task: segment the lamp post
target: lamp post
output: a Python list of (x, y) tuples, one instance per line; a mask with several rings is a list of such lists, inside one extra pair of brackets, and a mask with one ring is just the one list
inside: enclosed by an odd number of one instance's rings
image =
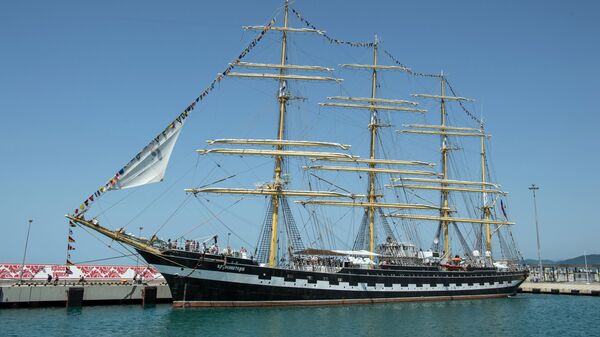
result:
[(534, 184), (532, 184), (530, 188), (528, 189), (532, 191), (534, 204), (535, 221), (536, 227), (537, 247), (540, 275), (543, 282), (545, 279), (542, 263), (541, 257), (540, 246), (539, 227), (537, 211), (536, 192), (540, 188)]
[(231, 234), (229, 231), (227, 238), (227, 247), (226, 247), (228, 255), (229, 254), (231, 254), (231, 250), (229, 245), (230, 243), (229, 244), (230, 240), (230, 236)]
[(23, 274), (25, 266), (26, 253), (27, 251), (29, 237), (31, 225), (33, 221), (32, 219), (28, 220), (28, 228), (27, 233), (26, 240), (23, 257), (22, 263), (22, 267), (20, 272), (19, 281), (20, 282), (22, 282)]
[(586, 271), (586, 284), (590, 284), (589, 269), (588, 270), (587, 257), (587, 252), (584, 252), (585, 269)]
[[(139, 228), (139, 234), (138, 239), (141, 240), (143, 227), (141, 225)], [(136, 270), (139, 266), (139, 254), (137, 254), (136, 257)]]

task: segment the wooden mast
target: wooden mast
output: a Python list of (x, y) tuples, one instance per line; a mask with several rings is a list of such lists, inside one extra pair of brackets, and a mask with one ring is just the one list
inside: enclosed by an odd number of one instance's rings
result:
[(359, 157), (340, 153), (288, 150), (291, 147), (337, 147), (347, 151), (350, 145), (318, 141), (301, 141), (285, 139), (285, 129), (287, 104), (289, 99), (287, 87), (287, 81), (308, 81), (333, 82), (340, 83), (342, 79), (325, 76), (312, 76), (295, 74), (294, 71), (306, 71), (329, 72), (334, 70), (328, 67), (287, 64), (287, 33), (311, 33), (324, 34), (320, 30), (289, 27), (289, 0), (284, 0), (284, 18), (282, 27), (264, 26), (243, 26), (244, 29), (277, 31), (282, 33), (280, 62), (276, 64), (268, 63), (240, 63), (236, 65), (248, 68), (275, 69), (276, 72), (255, 73), (239, 72), (229, 72), (226, 76), (246, 78), (278, 80), (278, 100), (279, 106), (277, 135), (272, 139), (224, 139), (210, 140), (208, 145), (220, 145), (224, 144), (274, 146), (272, 149), (232, 148), (205, 149), (197, 150), (199, 154), (212, 154), (262, 156), (274, 156), (273, 181), (256, 189), (232, 188), (190, 188), (185, 191), (196, 194), (203, 193), (257, 195), (270, 196), (270, 212), (268, 222), (271, 227), (268, 231), (270, 235), (265, 244), (266, 258), (270, 267), (274, 267), (278, 264), (277, 257), (279, 220), (284, 198), (301, 196), (312, 197), (317, 196), (339, 198), (349, 198), (366, 197), (366, 195), (335, 193), (329, 193), (325, 191), (296, 191), (286, 189), (286, 182), (282, 178), (285, 168), (284, 157), (302, 157), (355, 160)]
[[(377, 110), (374, 108), (375, 104), (374, 100), (376, 96), (377, 66), (377, 52), (378, 44), (377, 37), (375, 37), (375, 43), (373, 49), (372, 89), (371, 100), (371, 119), (369, 127), (371, 131), (370, 148), (370, 159), (372, 160), (376, 159), (375, 155), (376, 141), (378, 125)], [(372, 254), (375, 249), (375, 207), (370, 206), (365, 209), (368, 213), (369, 225), (369, 250)], [(369, 170), (369, 184), (368, 201), (373, 204), (377, 202), (375, 192), (375, 172)], [(370, 163), (369, 166), (371, 169), (375, 169), (375, 163)], [(371, 261), (375, 257), (371, 254)]]
[[(424, 162), (377, 159), (376, 154), (377, 135), (379, 127), (390, 126), (379, 124), (378, 110), (423, 113), (427, 110), (411, 107), (396, 106), (405, 105), (417, 106), (417, 102), (393, 99), (377, 98), (376, 94), (378, 70), (408, 71), (406, 67), (378, 65), (378, 39), (376, 35), (373, 47), (373, 64), (341, 64), (343, 68), (364, 69), (371, 71), (371, 97), (353, 97), (339, 96), (327, 97), (328, 100), (334, 100), (343, 102), (333, 102), (319, 103), (320, 106), (359, 109), (364, 109), (370, 111), (370, 121), (368, 126), (370, 131), (370, 154), (368, 159), (324, 158), (317, 158), (317, 160), (324, 160), (338, 162), (350, 162), (367, 164), (367, 167), (325, 166), (321, 165), (305, 167), (309, 169), (330, 170), (357, 172), (368, 172), (369, 183), (366, 203), (335, 202), (316, 200), (306, 203), (336, 206), (364, 207), (365, 227), (368, 222), (368, 249), (371, 253), (370, 258), (374, 259), (375, 243), (375, 214), (378, 207), (399, 208), (423, 208), (408, 204), (380, 204), (377, 199), (382, 195), (376, 193), (376, 178), (378, 173), (399, 174), (408, 174), (438, 176), (435, 172), (427, 171), (384, 169), (378, 167), (378, 165), (416, 165), (433, 166), (433, 164)], [(426, 209), (438, 209), (429, 207)]]
[[(485, 137), (481, 137), (481, 167), (482, 195), (482, 205), (483, 217), (486, 221), (490, 219), (490, 208), (487, 203), (486, 184), (485, 155)], [(489, 222), (485, 222), (486, 238), (486, 257), (488, 251), (491, 255), (492, 247), (491, 230)], [(481, 133), (484, 134), (484, 125), (482, 121), (481, 126)]]
[[(447, 134), (441, 135), (442, 141), (441, 147), (442, 161), (442, 168), (443, 180), (448, 180), (448, 167), (447, 162), (449, 149), (447, 145)], [(449, 234), (448, 227), (448, 222), (444, 220), (440, 222), (442, 230), (444, 245), (444, 257), (450, 256)], [(449, 205), (448, 199), (449, 191), (446, 189), (442, 189), (441, 194), (441, 205), (440, 216), (443, 218), (449, 218), (449, 213), (448, 209)], [(445, 89), (445, 79), (442, 71), (441, 82), (441, 127), (445, 129), (446, 118), (444, 93)], [(441, 187), (448, 187), (446, 183), (442, 183)]]
[[(278, 239), (277, 235), (281, 194), (277, 193), (271, 197), (273, 214), (272, 215), (271, 238), (268, 262), (270, 267), (274, 267), (277, 262), (277, 245)], [(284, 79), (279, 79), (279, 93), (278, 97), (279, 103), (279, 120), (277, 138), (279, 141), (283, 140), (285, 124), (285, 116), (287, 104), (286, 83)], [(282, 183), (281, 178), (283, 157), (278, 154), (275, 158), (274, 181), (274, 189), (279, 192), (282, 190)], [(282, 34), (280, 70), (279, 71), (282, 77), (285, 73), (286, 56), (287, 42), (287, 32), (283, 29)], [(288, 0), (285, 0), (284, 11), (284, 22), (283, 27), (287, 30), (288, 22)], [(280, 151), (284, 149), (282, 145), (275, 146)]]
[[(402, 184), (392, 184), (386, 186), (397, 188), (436, 190), (441, 190), (439, 217), (417, 216), (406, 214), (393, 214), (389, 216), (410, 219), (438, 221), (442, 234), (444, 257), (451, 256), (451, 248), (449, 234), (449, 224), (453, 222), (478, 223), (486, 225), (486, 249), (491, 251), (491, 238), (493, 234), (490, 229), (491, 224), (501, 225), (512, 224), (510, 222), (491, 220), (491, 206), (487, 202), (487, 195), (492, 194), (506, 195), (507, 193), (501, 190), (499, 185), (486, 182), (485, 173), (485, 137), (489, 137), (484, 131), (483, 123), (478, 128), (447, 126), (446, 102), (473, 102), (474, 100), (458, 96), (445, 96), (445, 90), (446, 80), (443, 71), (440, 76), (441, 82), (441, 95), (421, 94), (412, 94), (411, 96), (420, 98), (440, 100), (441, 125), (407, 124), (408, 130), (398, 130), (402, 133), (429, 135), (439, 135), (441, 139), (441, 179), (421, 178), (410, 178), (399, 179)], [(482, 177), (480, 181), (465, 181), (449, 179), (448, 169), (449, 152), (455, 149), (448, 144), (448, 136), (473, 137), (480, 137), (481, 147), (481, 155)], [(455, 218), (450, 215), (452, 209), (449, 205), (449, 195), (450, 191), (463, 192), (473, 192), (482, 194), (483, 214), (480, 219), (473, 219)], [(433, 183), (440, 184), (439, 186), (425, 185), (408, 185), (404, 182)], [(462, 187), (455, 187), (451, 185), (478, 185), (482, 188)]]

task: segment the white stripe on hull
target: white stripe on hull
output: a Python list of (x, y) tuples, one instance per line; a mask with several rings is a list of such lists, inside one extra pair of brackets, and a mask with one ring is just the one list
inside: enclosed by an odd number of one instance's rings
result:
[(521, 280), (516, 280), (500, 282), (486, 282), (482, 285), (478, 283), (474, 283), (470, 285), (466, 283), (459, 285), (455, 283), (451, 283), (447, 286), (441, 283), (432, 286), (429, 282), (420, 286), (408, 283), (406, 287), (398, 283), (387, 287), (382, 283), (377, 283), (373, 286), (370, 286), (366, 283), (362, 283), (352, 286), (347, 282), (340, 281), (338, 285), (330, 284), (328, 281), (318, 280), (314, 283), (310, 283), (305, 279), (298, 279), (295, 281), (285, 281), (283, 277), (272, 276), (270, 280), (259, 279), (257, 275), (223, 271), (202, 270), (189, 268), (183, 268), (156, 264), (155, 267), (163, 274), (207, 280), (261, 286), (279, 287), (308, 289), (353, 291), (362, 292), (422, 292), (424, 293), (432, 291), (465, 291), (499, 289), (503, 289), (517, 286)]

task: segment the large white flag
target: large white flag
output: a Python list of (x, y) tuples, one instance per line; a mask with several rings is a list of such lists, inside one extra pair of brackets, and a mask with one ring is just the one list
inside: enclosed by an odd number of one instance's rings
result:
[(191, 107), (187, 109), (182, 113), (160, 133), (141, 151), (120, 170), (104, 185), (91, 195), (74, 211), (74, 215), (82, 214), (86, 212), (92, 203), (103, 195), (106, 191), (124, 189), (162, 181), (164, 177), (172, 151), (190, 110), (195, 106), (194, 102)]
[(110, 189), (124, 189), (162, 181), (172, 152), (183, 125), (183, 121), (180, 123), (173, 123), (154, 139), (121, 170), (115, 184), (110, 187)]

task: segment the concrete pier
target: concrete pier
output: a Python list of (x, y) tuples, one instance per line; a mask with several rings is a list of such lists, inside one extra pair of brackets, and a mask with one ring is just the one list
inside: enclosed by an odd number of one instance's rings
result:
[(520, 287), (519, 291), (525, 293), (555, 294), (572, 295), (600, 296), (600, 283), (594, 282), (588, 284), (580, 282), (524, 282)]
[(0, 307), (4, 308), (9, 307), (65, 306), (68, 302), (69, 289), (74, 288), (83, 288), (83, 294), (82, 305), (119, 304), (143, 304), (143, 298), (144, 288), (149, 287), (155, 288), (155, 297), (153, 297), (156, 303), (171, 303), (171, 294), (168, 286), (164, 281), (141, 284), (130, 282), (114, 281), (92, 282), (82, 282), (84, 283), (63, 281), (56, 284), (43, 282), (28, 282), (24, 283), (6, 282), (0, 285)]

